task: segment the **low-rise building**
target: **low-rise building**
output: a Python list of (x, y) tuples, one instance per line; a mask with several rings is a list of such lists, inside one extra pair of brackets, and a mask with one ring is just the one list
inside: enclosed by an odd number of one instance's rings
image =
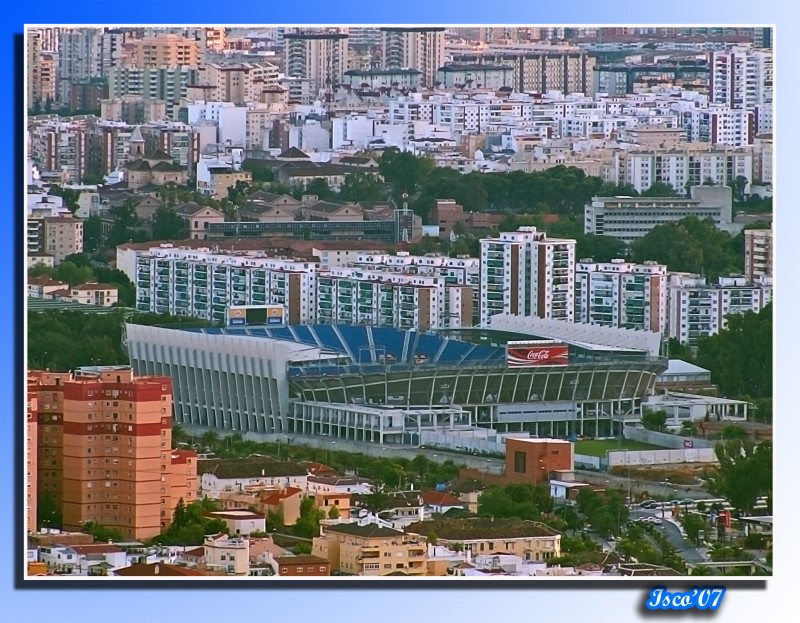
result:
[(324, 534), (314, 539), (312, 551), (314, 555), (329, 560), (332, 570), (358, 575), (371, 576), (384, 576), (399, 573), (406, 575), (421, 576), (427, 575), (427, 550), (424, 537), (372, 524), (362, 526), (355, 523), (343, 523), (324, 527)]
[(539, 522), (500, 518), (468, 518), (450, 519), (440, 518), (412, 524), (406, 530), (409, 535), (419, 535), (420, 540), (434, 534), (438, 544), (453, 548), (457, 542), (464, 552), (471, 552), (472, 556), (483, 554), (506, 553), (518, 556), (526, 560), (544, 561), (561, 556), (561, 534)]
[(327, 559), (312, 555), (296, 555), (294, 556), (285, 556), (275, 557), (274, 560), (278, 569), (278, 576), (285, 577), (306, 577), (327, 576), (331, 576), (331, 564)]
[(247, 536), (254, 532), (261, 533), (266, 532), (266, 518), (263, 514), (256, 513), (246, 509), (232, 509), (221, 511), (210, 511), (205, 514), (209, 519), (219, 519), (225, 522), (231, 535), (242, 536)]
[(200, 478), (200, 494), (213, 499), (219, 498), (222, 493), (245, 493), (249, 489), (280, 489), (291, 487), (306, 490), (308, 476), (305, 469), (293, 463), (281, 462), (272, 459), (255, 457), (248, 459), (206, 459), (198, 461), (198, 474)]
[(250, 567), (249, 550), (249, 540), (241, 537), (230, 537), (225, 534), (206, 536), (204, 543), (205, 557), (205, 569), (207, 573), (227, 575), (248, 575)]

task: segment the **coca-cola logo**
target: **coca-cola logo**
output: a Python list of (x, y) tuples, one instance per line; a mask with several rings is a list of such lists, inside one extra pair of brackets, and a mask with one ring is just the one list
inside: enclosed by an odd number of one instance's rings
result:
[(527, 360), (533, 360), (537, 361), (546, 360), (550, 358), (550, 350), (548, 349), (529, 351), (527, 355)]

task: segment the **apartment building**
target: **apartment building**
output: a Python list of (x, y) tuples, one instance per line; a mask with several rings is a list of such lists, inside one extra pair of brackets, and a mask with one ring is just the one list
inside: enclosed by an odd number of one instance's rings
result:
[(757, 184), (771, 185), (773, 178), (773, 138), (772, 134), (756, 135), (753, 144), (753, 181)]
[(750, 110), (736, 110), (720, 106), (712, 108), (687, 111), (681, 114), (682, 125), (690, 142), (705, 142), (714, 145), (727, 145), (733, 147), (751, 145), (754, 141), (755, 132), (754, 111)]
[(284, 72), (286, 77), (309, 80), (310, 93), (314, 98), (322, 90), (335, 88), (342, 83), (344, 72), (348, 70), (348, 36), (346, 28), (332, 28), (307, 31), (297, 28), (295, 32), (284, 32)]
[(695, 216), (700, 219), (712, 219), (717, 228), (730, 230), (732, 221), (732, 189), (726, 186), (693, 186), (690, 190), (690, 198), (678, 197), (593, 197), (590, 203), (585, 206), (584, 215), (584, 229), (586, 234), (610, 236), (629, 243), (644, 237), (656, 226), (677, 221), (689, 216)]
[(131, 140), (135, 127), (123, 122), (102, 119), (91, 124), (87, 129), (89, 170), (93, 174), (103, 176), (122, 169), (127, 165), (131, 158)]
[(709, 179), (716, 185), (725, 185), (735, 181), (737, 177), (741, 176), (749, 180), (744, 192), (749, 193), (749, 184), (753, 179), (753, 153), (751, 148), (724, 148), (709, 146), (701, 150), (695, 147), (669, 150), (638, 150), (630, 151), (622, 150), (614, 153), (611, 164), (605, 176), (606, 181), (616, 184), (628, 184), (641, 194), (657, 182), (668, 184), (679, 192), (683, 190), (689, 185), (705, 184)]
[(224, 534), (206, 536), (203, 544), (205, 561), (204, 570), (210, 574), (245, 576), (249, 574), (250, 566), (249, 539), (239, 536), (229, 536)]
[(181, 100), (187, 96), (187, 89), (189, 85), (197, 83), (198, 67), (191, 65), (165, 65), (157, 66), (149, 65), (142, 65), (114, 67), (109, 72), (109, 99), (113, 100), (132, 95), (142, 97), (145, 102), (158, 101), (165, 101), (167, 116), (176, 121), (177, 110), (180, 106)]
[(80, 183), (88, 172), (89, 159), (86, 124), (79, 122), (69, 122), (54, 118), (41, 123), (37, 123), (30, 129), (30, 155), (42, 173), (59, 174), (64, 182)]
[(100, 117), (105, 120), (120, 121), (132, 126), (154, 122), (165, 119), (167, 113), (166, 102), (162, 100), (152, 100), (146, 99), (141, 95), (126, 95), (112, 99), (105, 99), (100, 101)]
[(211, 88), (206, 91), (206, 100), (220, 102), (231, 102), (236, 105), (260, 101), (265, 88), (277, 85), (279, 78), (278, 66), (268, 62), (254, 62), (250, 63), (231, 63), (227, 64), (207, 63), (199, 73), (198, 79), (200, 85)]
[(383, 69), (410, 68), (415, 69), (421, 72), (420, 80), (423, 87), (431, 88), (435, 85), (439, 68), (443, 66), (445, 61), (445, 28), (423, 28), (397, 27), (393, 28), (382, 28), (381, 55)]
[(216, 322), (225, 321), (227, 307), (234, 305), (283, 305), (287, 311), (287, 319), (290, 324), (314, 323), (316, 315), (316, 263), (308, 261), (274, 258), (256, 255), (216, 253), (208, 249), (191, 250), (153, 248), (148, 255), (138, 257), (136, 263), (137, 310), (196, 317)]
[(118, 287), (112, 284), (102, 283), (86, 283), (74, 286), (68, 289), (68, 293), (65, 298), (72, 302), (81, 304), (105, 307), (110, 307), (117, 304), (119, 291)]
[(458, 328), (472, 326), (473, 291), (471, 285), (447, 285), (444, 277), (413, 274), (407, 274), (357, 268), (336, 268), (320, 272), (317, 278), (317, 322), (331, 324), (360, 324), (422, 330), (446, 328)]
[(635, 264), (616, 259), (606, 263), (597, 263), (589, 259), (583, 259), (575, 264), (575, 322), (620, 328), (657, 332), (666, 332), (667, 290), (667, 267), (653, 262)]
[(198, 44), (194, 39), (173, 34), (162, 34), (162, 35), (131, 40), (129, 44), (132, 51), (130, 65), (141, 68), (155, 68), (167, 66), (185, 66), (197, 69), (202, 61)]
[(410, 575), (415, 576), (427, 576), (427, 549), (424, 537), (373, 524), (342, 523), (322, 527), (322, 535), (313, 539), (312, 554), (329, 561), (332, 570), (365, 576)]
[(241, 169), (241, 158), (224, 156), (220, 157), (214, 157), (202, 156), (197, 163), (196, 172), (197, 190), (201, 193), (217, 199), (228, 197), (228, 189), (236, 186), (237, 182), (252, 182), (252, 173)]
[(724, 104), (733, 109), (755, 111), (754, 127), (757, 134), (773, 132), (773, 107), (774, 83), (773, 54), (771, 50), (755, 50), (744, 48), (735, 48), (731, 50), (713, 52), (709, 53), (709, 68), (710, 100), (714, 103)]
[(40, 429), (38, 474), (40, 490), (52, 494), (62, 509), (64, 529), (77, 531), (88, 521), (121, 531), (127, 539), (147, 539), (160, 534), (170, 523), (177, 500), (172, 497), (176, 482), (182, 479), (196, 481), (196, 454), (185, 452), (182, 459), (174, 462), (171, 444), (172, 416), (172, 380), (167, 377), (136, 377), (130, 367), (114, 366), (81, 370), (71, 373), (32, 372), (29, 376), (36, 383), (29, 383), (29, 391), (35, 391), (38, 399)]
[(83, 252), (84, 246), (84, 226), (83, 221), (72, 216), (61, 216), (44, 218), (44, 242), (43, 251), (49, 255), (53, 256), (55, 266), (61, 263), (70, 255)]
[(743, 232), (745, 245), (745, 254), (744, 275), (747, 280), (752, 282), (759, 277), (773, 275), (773, 257), (774, 251), (773, 249), (774, 229), (748, 229)]
[(501, 233), (499, 238), (481, 239), (480, 244), (480, 326), (488, 326), (492, 315), (502, 313), (574, 321), (575, 255), (576, 240), (548, 238), (544, 232), (538, 232), (535, 227), (522, 227), (516, 232)]
[(707, 283), (706, 279), (697, 275), (671, 274), (669, 284), (668, 336), (694, 348), (700, 337), (716, 334), (727, 326), (727, 316), (749, 312), (758, 312), (773, 300), (773, 289), (772, 278), (767, 276), (758, 277), (751, 283), (744, 277), (722, 277), (715, 283)]
[(525, 560), (542, 561), (559, 557), (561, 553), (561, 534), (545, 525), (538, 522), (503, 518), (466, 518), (464, 519), (438, 519), (419, 522), (408, 526), (407, 531), (409, 536), (418, 536), (423, 542), (430, 534), (435, 534), (439, 545), (451, 548), (457, 543), (468, 557), (484, 554), (501, 553), (519, 556)]
[(25, 470), (26, 512), (27, 532), (38, 532), (38, 489), (37, 485), (38, 477), (38, 407), (37, 381), (35, 377), (29, 377), (27, 383), (27, 399), (25, 445)]
[(201, 150), (200, 135), (194, 128), (187, 124), (165, 120), (157, 120), (144, 124), (139, 127), (141, 135), (145, 142), (144, 152), (149, 154), (160, 151), (170, 156), (173, 163), (189, 169), (194, 170), (199, 159)]

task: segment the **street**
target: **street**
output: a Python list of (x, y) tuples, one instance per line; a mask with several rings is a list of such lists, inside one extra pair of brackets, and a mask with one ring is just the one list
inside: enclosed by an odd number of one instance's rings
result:
[[(684, 538), (677, 524), (672, 521), (670, 511), (666, 511), (661, 524), (655, 526), (667, 539), (670, 544), (677, 549), (686, 562), (704, 562), (706, 559), (700, 551)], [(662, 517), (662, 512), (659, 508), (658, 510), (630, 510), (630, 518), (634, 519), (638, 517)]]

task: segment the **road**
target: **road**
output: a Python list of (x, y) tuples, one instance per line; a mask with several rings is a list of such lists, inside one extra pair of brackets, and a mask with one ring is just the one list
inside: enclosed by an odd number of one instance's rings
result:
[(626, 477), (613, 475), (608, 473), (575, 469), (576, 479), (582, 481), (602, 486), (610, 486), (625, 490), (629, 489), (634, 496), (645, 491), (650, 495), (655, 495), (675, 499), (707, 499), (713, 496), (699, 486), (690, 486), (682, 485), (668, 486), (652, 481), (630, 480)]
[[(704, 562), (707, 560), (702, 553), (688, 541), (684, 537), (679, 528), (667, 515), (671, 516), (671, 512), (665, 512), (661, 525), (655, 526), (667, 539), (670, 544), (677, 549), (686, 562)], [(629, 514), (632, 519), (651, 516), (661, 518), (662, 514), (661, 510), (631, 510)]]

